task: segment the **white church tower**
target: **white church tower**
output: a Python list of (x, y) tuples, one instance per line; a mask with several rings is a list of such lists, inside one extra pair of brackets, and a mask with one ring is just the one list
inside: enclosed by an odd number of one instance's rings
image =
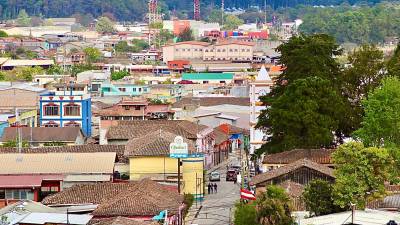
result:
[(269, 93), (273, 84), (273, 82), (268, 73), (265, 67), (266, 66), (262, 66), (255, 80), (250, 83), (250, 92), (249, 90), (250, 99), (250, 154), (253, 154), (256, 149), (260, 148), (265, 141), (265, 137), (264, 139), (265, 134), (260, 130), (253, 128), (256, 126), (261, 110), (265, 109), (265, 106), (262, 106), (262, 102), (260, 101), (259, 97), (265, 95)]

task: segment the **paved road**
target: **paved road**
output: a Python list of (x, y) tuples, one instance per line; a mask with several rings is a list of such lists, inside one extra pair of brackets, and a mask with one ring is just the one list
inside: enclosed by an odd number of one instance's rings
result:
[(194, 207), (191, 208), (191, 213), (199, 212), (196, 218), (189, 224), (210, 225), (226, 225), (233, 224), (232, 216), (234, 205), (239, 198), (239, 193), (240, 189), (238, 184), (234, 184), (233, 182), (225, 182), (226, 174), (226, 166), (221, 166), (223, 167), (217, 170), (221, 175), (221, 182), (215, 182), (218, 186), (218, 193), (214, 194), (206, 195), (204, 200), (202, 203), (198, 203), (197, 209), (194, 202)]

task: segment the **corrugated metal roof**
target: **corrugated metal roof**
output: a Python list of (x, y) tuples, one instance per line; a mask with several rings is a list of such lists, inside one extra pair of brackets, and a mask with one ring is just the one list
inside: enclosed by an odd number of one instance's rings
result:
[(23, 66), (44, 66), (53, 65), (54, 63), (54, 61), (52, 60), (15, 60), (9, 59), (11, 60), (8, 60), (4, 63), (1, 65), (4, 67)]
[(59, 181), (63, 180), (64, 176), (60, 175), (0, 175), (0, 188), (25, 188), (30, 187), (28, 188), (35, 187), (40, 187), (42, 183), (43, 180), (59, 180)]
[(60, 224), (66, 224), (68, 220), (68, 224), (75, 225), (86, 225), (90, 220), (93, 216), (91, 215), (79, 215), (71, 214), (51, 213), (30, 213), (30, 214), (21, 220), (20, 219), (19, 223), (34, 224), (47, 224), (51, 223)]
[(99, 174), (112, 174), (113, 172), (114, 164), (116, 156), (116, 152), (104, 152), (100, 153), (58, 153), (36, 154), (0, 154), (0, 159), (1, 165), (0, 170), (0, 174)]
[[(385, 224), (389, 222), (389, 220), (394, 220), (398, 222), (400, 221), (400, 213), (396, 212), (388, 212), (376, 210), (366, 210), (364, 211), (360, 210), (356, 210), (355, 215), (355, 224), (370, 225)], [(351, 212), (341, 212), (343, 213), (338, 213), (322, 216), (305, 219), (300, 220), (300, 225), (339, 225), (349, 223), (351, 223)]]

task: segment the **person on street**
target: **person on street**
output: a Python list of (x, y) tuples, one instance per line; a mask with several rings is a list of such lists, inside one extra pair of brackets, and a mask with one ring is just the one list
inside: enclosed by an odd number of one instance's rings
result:
[(214, 192), (217, 193), (217, 185), (218, 184), (214, 183)]
[(208, 194), (210, 194), (211, 188), (212, 188), (210, 183), (208, 183)]

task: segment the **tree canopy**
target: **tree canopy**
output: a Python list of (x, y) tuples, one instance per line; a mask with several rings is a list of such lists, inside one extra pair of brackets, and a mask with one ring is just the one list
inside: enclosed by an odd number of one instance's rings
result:
[(224, 29), (229, 30), (237, 29), (240, 24), (241, 26), (244, 22), (243, 20), (234, 15), (226, 15), (225, 17), (224, 15), (223, 27)]
[(179, 32), (178, 39), (179, 42), (190, 41), (194, 40), (193, 31), (188, 27), (186, 28), (180, 33)]
[(340, 88), (340, 71), (339, 64), (335, 61), (334, 56), (340, 55), (341, 51), (333, 38), (329, 36), (320, 34), (308, 36), (303, 35), (291, 38), (287, 43), (280, 45), (277, 49), (281, 54), (280, 62), (285, 69), (277, 78), (276, 84), (268, 95), (261, 97), (263, 104), (269, 107), (261, 112), (257, 126), (259, 128), (264, 129), (268, 139), (267, 143), (262, 146), (258, 153), (266, 152), (270, 153), (288, 150), (295, 148), (310, 148), (331, 147), (337, 139), (337, 137), (341, 138), (343, 133), (347, 134), (347, 121), (349, 119), (344, 116), (349, 109), (349, 105), (346, 99), (342, 95)]
[(92, 47), (88, 47), (83, 50), (85, 54), (86, 58), (87, 64), (91, 64), (95, 62), (96, 62), (101, 59), (102, 55), (102, 54), (99, 49)]
[(325, 215), (333, 213), (340, 211), (340, 208), (334, 205), (333, 194), (333, 189), (332, 184), (327, 181), (317, 179), (310, 182), (305, 188), (302, 195), (307, 211), (309, 211), (312, 216), (318, 216)]
[(102, 33), (111, 33), (115, 31), (113, 22), (107, 17), (104, 16), (99, 18), (98, 19), (96, 26), (96, 31)]
[(278, 186), (272, 185), (268, 185), (265, 192), (257, 196), (256, 205), (256, 217), (259, 224), (266, 225), (292, 225), (294, 221), (291, 215), (290, 200), (284, 189)]
[(400, 129), (398, 125), (400, 122), (400, 80), (396, 77), (387, 77), (382, 82), (382, 86), (376, 89), (369, 94), (368, 98), (363, 100), (362, 102), (365, 112), (361, 126), (361, 128), (354, 132), (354, 136), (360, 139), (368, 146), (392, 146), (390, 145), (400, 146)]
[(31, 19), (25, 10), (26, 9), (21, 9), (19, 12), (17, 19), (17, 24), (20, 26), (30, 26), (31, 23)]
[(332, 155), (335, 166), (335, 172), (336, 180), (333, 187), (334, 191), (334, 203), (342, 208), (349, 208), (350, 203), (356, 204), (357, 208), (365, 208), (367, 201), (379, 198), (385, 195), (385, 189), (384, 182), (389, 180), (391, 167), (390, 165), (394, 163), (388, 151), (384, 148), (370, 147), (366, 148), (362, 143), (356, 142), (352, 142), (341, 145)]

